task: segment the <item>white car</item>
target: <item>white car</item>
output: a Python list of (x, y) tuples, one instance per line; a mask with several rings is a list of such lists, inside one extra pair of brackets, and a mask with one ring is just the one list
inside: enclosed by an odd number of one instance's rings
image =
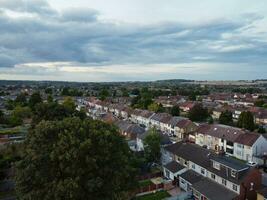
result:
[(252, 161), (248, 161), (247, 164), (248, 165), (252, 167), (258, 166), (256, 165), (258, 164)]

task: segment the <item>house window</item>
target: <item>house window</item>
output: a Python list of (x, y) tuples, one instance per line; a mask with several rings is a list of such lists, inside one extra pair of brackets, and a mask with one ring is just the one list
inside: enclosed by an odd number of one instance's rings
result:
[(192, 169), (195, 169), (195, 164), (192, 164)]
[(213, 161), (213, 167), (218, 170), (220, 170), (220, 164), (217, 162)]
[(205, 174), (205, 169), (203, 168), (201, 168), (201, 174), (205, 175), (203, 174)]
[(233, 142), (229, 141), (228, 141), (225, 143), (229, 146), (233, 146)]
[(232, 177), (236, 177), (236, 171), (235, 170), (231, 170), (231, 175)]
[(222, 184), (226, 186), (227, 185), (227, 181), (224, 179), (222, 179)]
[(236, 191), (237, 191), (237, 185), (233, 184), (233, 190)]
[(230, 154), (233, 154), (233, 149), (227, 148), (226, 147), (226, 152)]
[(215, 180), (216, 177), (215, 174), (211, 174), (211, 178)]
[(168, 178), (170, 178), (170, 172), (167, 170), (165, 170), (166, 176)]

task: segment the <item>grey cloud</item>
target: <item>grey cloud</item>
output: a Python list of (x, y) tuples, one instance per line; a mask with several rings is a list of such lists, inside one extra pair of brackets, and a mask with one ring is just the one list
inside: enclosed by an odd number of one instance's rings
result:
[(84, 22), (88, 22), (97, 21), (97, 17), (99, 14), (99, 12), (95, 10), (86, 8), (72, 8), (74, 9), (70, 9), (63, 11), (62, 16), (62, 20), (71, 21)]
[[(117, 25), (112, 23), (108, 23), (98, 20), (99, 13), (95, 10), (83, 8), (78, 8), (71, 10), (67, 10), (60, 13), (51, 8), (47, 2), (43, 0), (32, 0), (28, 3), (26, 11), (31, 13), (38, 14), (38, 17), (30, 17), (12, 18), (0, 12), (0, 67), (12, 67), (16, 64), (35, 62), (47, 62), (66, 61), (84, 63), (91, 63), (95, 65), (104, 65), (138, 63), (142, 64), (151, 63), (181, 63), (194, 62), (202, 58), (211, 62), (230, 62), (267, 63), (267, 44), (263, 42), (255, 42), (255, 36), (248, 37), (238, 36), (233, 40), (221, 37), (225, 33), (233, 33), (238, 35), (241, 29), (262, 18), (254, 14), (248, 15), (242, 21), (242, 16), (238, 21), (223, 19), (204, 24), (194, 25), (188, 25), (177, 23), (164, 23), (152, 25), (140, 26), (128, 24)], [(6, 0), (0, 2), (1, 9), (12, 9), (17, 12), (25, 12), (25, 1), (21, 0)], [(223, 51), (223, 48), (229, 50), (230, 46), (241, 46), (250, 45), (250, 48), (236, 48), (235, 51)], [(16, 3), (17, 9), (12, 8)]]

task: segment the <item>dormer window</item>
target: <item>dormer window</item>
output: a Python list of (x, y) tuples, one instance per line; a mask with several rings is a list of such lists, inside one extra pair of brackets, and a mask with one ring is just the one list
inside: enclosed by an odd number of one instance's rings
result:
[(235, 170), (231, 170), (231, 175), (232, 177), (236, 177), (236, 171)]
[(220, 163), (213, 161), (213, 168), (216, 168), (214, 169), (220, 170)]

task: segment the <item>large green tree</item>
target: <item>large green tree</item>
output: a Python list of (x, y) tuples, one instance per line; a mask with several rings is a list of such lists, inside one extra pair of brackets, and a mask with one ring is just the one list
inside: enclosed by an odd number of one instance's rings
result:
[(42, 100), (41, 96), (39, 92), (35, 92), (30, 96), (29, 103), (30, 108), (34, 110), (34, 109), (37, 104), (42, 102)]
[(248, 130), (253, 131), (255, 128), (254, 117), (252, 113), (248, 111), (243, 111), (240, 115), (237, 123), (238, 127), (247, 129)]
[(22, 157), (22, 160), (17, 163), (16, 168), (16, 188), (19, 199), (26, 200), (30, 199), (39, 200), (48, 200), (52, 199), (63, 200), (79, 200), (83, 199), (98, 200), (112, 200), (127, 199), (125, 194), (132, 188), (134, 182), (135, 170), (131, 165), (131, 160), (132, 156), (127, 144), (115, 127), (102, 122), (87, 119), (82, 121), (78, 118), (66, 118), (61, 121), (43, 121), (33, 130), (29, 133), (25, 142), (25, 146)]
[(202, 104), (196, 104), (189, 112), (189, 119), (193, 121), (206, 121), (209, 116), (208, 110), (205, 108), (203, 108)]
[(219, 123), (227, 125), (233, 125), (233, 121), (232, 112), (227, 110), (225, 111), (223, 111), (220, 116), (219, 119)]
[(180, 109), (178, 105), (176, 105), (172, 107), (170, 111), (170, 114), (173, 116), (179, 116), (180, 114)]
[(152, 128), (153, 129), (150, 129), (148, 133), (144, 139), (144, 154), (147, 161), (148, 162), (159, 162), (160, 160), (161, 155), (160, 148), (161, 138), (159, 134), (156, 129)]

